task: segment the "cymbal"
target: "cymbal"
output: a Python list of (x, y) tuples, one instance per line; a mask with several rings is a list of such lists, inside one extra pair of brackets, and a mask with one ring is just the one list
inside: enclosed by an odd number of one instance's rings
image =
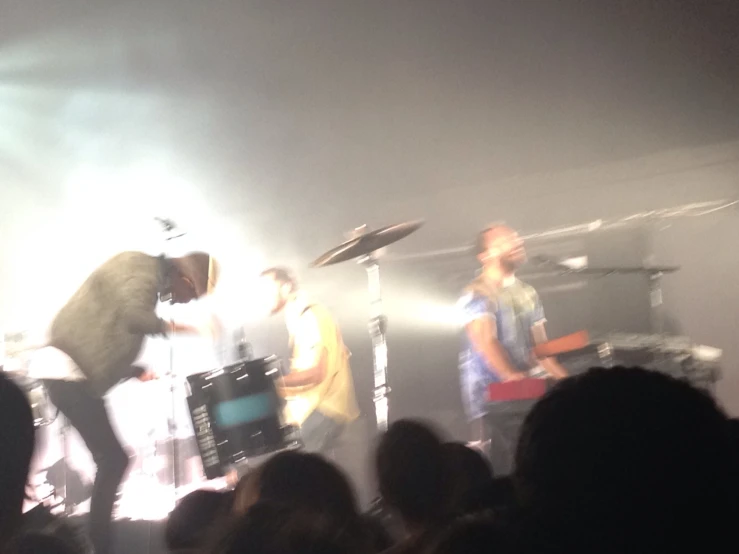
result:
[(423, 224), (423, 220), (416, 220), (387, 226), (351, 239), (328, 251), (311, 263), (311, 267), (322, 267), (335, 264), (369, 255), (373, 252), (398, 241), (404, 238), (419, 229)]

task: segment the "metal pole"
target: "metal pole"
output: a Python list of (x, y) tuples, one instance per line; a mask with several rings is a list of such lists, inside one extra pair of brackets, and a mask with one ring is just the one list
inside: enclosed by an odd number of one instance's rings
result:
[[(169, 338), (169, 359), (171, 410), (171, 419), (169, 429), (172, 442), (172, 460), (173, 482), (175, 501), (177, 500), (178, 490), (180, 486), (179, 479), (180, 468), (179, 459), (179, 450), (177, 440), (177, 406), (176, 383), (176, 377), (174, 369), (174, 354), (173, 337)], [(174, 323), (171, 317), (169, 322)]]
[(649, 275), (649, 287), (651, 314), (651, 329), (652, 333), (661, 336), (664, 332), (664, 305), (661, 284), (662, 272), (651, 272)]
[(389, 406), (388, 396), (390, 389), (387, 383), (388, 379), (387, 369), (388, 368), (386, 334), (387, 320), (383, 312), (380, 282), (379, 264), (371, 254), (364, 263), (367, 271), (370, 303), (370, 317), (369, 328), (373, 349), (374, 391), (373, 401), (374, 399), (377, 428), (381, 433), (388, 429)]
[(64, 492), (64, 515), (68, 517), (73, 516), (73, 508), (68, 499), (68, 475), (69, 471), (68, 462), (70, 456), (69, 449), (69, 440), (70, 426), (66, 417), (61, 412), (60, 411), (58, 415), (60, 419), (60, 430), (62, 442), (62, 476)]
[[(168, 427), (171, 443), (172, 469), (172, 479), (174, 490), (174, 499), (176, 503), (179, 486), (180, 468), (179, 451), (177, 440), (177, 402), (176, 387), (177, 379), (174, 367), (174, 335), (173, 331), (169, 335), (168, 342), (169, 340), (169, 369), (168, 374), (170, 383), (170, 398), (171, 418), (168, 422)], [(161, 224), (165, 237), (165, 257), (168, 253), (169, 247), (172, 241), (185, 235), (185, 232), (180, 232), (176, 225), (172, 220), (160, 218), (154, 218)], [(168, 301), (172, 305), (173, 299), (171, 295), (171, 291), (168, 291), (168, 297), (159, 299), (165, 302)], [(174, 329), (174, 319), (170, 310), (170, 324)], [(155, 453), (156, 451), (156, 441), (155, 443)]]

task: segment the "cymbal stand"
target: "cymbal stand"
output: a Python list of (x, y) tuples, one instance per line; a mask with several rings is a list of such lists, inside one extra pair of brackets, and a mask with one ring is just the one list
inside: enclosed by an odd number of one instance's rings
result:
[(71, 427), (69, 422), (65, 416), (59, 412), (58, 415), (60, 423), (60, 431), (62, 447), (62, 465), (63, 499), (63, 514), (68, 517), (73, 515), (73, 506), (68, 499), (68, 487), (69, 473), (68, 460), (70, 460), (69, 437), (70, 439)]
[[(177, 437), (177, 378), (174, 369), (174, 351), (173, 338), (170, 334), (168, 338), (169, 346), (169, 368), (168, 373), (170, 389), (171, 417), (168, 421), (168, 431), (171, 439), (172, 473), (175, 501), (180, 485), (180, 470), (179, 449)], [(185, 235), (172, 220), (161, 218), (155, 218), (160, 225), (165, 236), (165, 244), (169, 245), (172, 241)], [(173, 303), (173, 299), (171, 289), (159, 299), (163, 302), (168, 302), (171, 306)], [(170, 323), (174, 328), (174, 320), (170, 312)], [(155, 452), (158, 450), (155, 444)]]
[(650, 314), (650, 321), (652, 333), (662, 336), (664, 332), (664, 307), (661, 282), (663, 276), (663, 272), (654, 270), (649, 272), (649, 287), (650, 305), (651, 309)]
[(388, 396), (391, 390), (388, 384), (388, 361), (386, 337), (387, 319), (383, 312), (383, 307), (380, 282), (379, 262), (373, 253), (360, 260), (367, 272), (370, 307), (369, 331), (372, 342), (373, 354), (374, 391), (373, 398), (375, 407), (376, 423), (379, 431), (384, 432), (388, 429), (389, 406)]

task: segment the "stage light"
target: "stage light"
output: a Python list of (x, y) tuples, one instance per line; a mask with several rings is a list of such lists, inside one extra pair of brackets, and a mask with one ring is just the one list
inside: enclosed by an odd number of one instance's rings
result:
[(455, 329), (459, 327), (461, 322), (461, 315), (454, 299), (440, 297), (431, 294), (425, 295), (426, 291), (420, 290), (411, 290), (393, 297), (386, 301), (386, 310), (388, 315), (390, 328), (402, 326), (407, 329)]
[(172, 486), (163, 484), (154, 476), (139, 474), (129, 476), (121, 488), (121, 496), (116, 511), (116, 518), (122, 518), (134, 520), (156, 521), (165, 520), (175, 506), (176, 500), (176, 492)]
[(439, 327), (454, 328), (458, 328), (461, 324), (462, 318), (457, 304), (432, 303), (419, 305), (416, 311), (417, 317), (428, 324)]
[(259, 273), (264, 266), (264, 258), (259, 252), (246, 246), (234, 244), (232, 248), (222, 254), (214, 254), (224, 268), (220, 279), (212, 298), (206, 299), (205, 303), (210, 305), (226, 327), (234, 328), (253, 323), (266, 315), (265, 300), (259, 277)]

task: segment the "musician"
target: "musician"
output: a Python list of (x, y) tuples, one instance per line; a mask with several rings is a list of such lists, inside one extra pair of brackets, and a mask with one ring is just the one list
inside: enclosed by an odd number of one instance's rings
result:
[(491, 460), (496, 474), (504, 474), (510, 471), (519, 426), (531, 402), (521, 401), (492, 403), (487, 401), (488, 388), (490, 384), (523, 379), (533, 370), (540, 370), (556, 379), (566, 377), (566, 371), (553, 359), (537, 359), (533, 351), (534, 345), (546, 341), (545, 318), (542, 306), (534, 288), (516, 278), (515, 273), (527, 259), (522, 239), (514, 230), (504, 225), (494, 225), (478, 233), (475, 247), (477, 257), (482, 266), (480, 274), (466, 288), (460, 301), (465, 329), (460, 360), (461, 385), (466, 414), (472, 426), (473, 440), (479, 443)]
[(328, 453), (346, 425), (356, 419), (359, 415), (349, 361), (350, 354), (343, 342), (341, 333), (336, 323), (325, 307), (311, 300), (300, 290), (296, 279), (288, 269), (276, 267), (265, 270), (261, 275), (272, 315), (283, 312), (290, 339), (292, 354), (289, 373), (285, 375), (280, 385), (280, 393), (287, 400), (286, 417), (288, 423), (300, 426), (305, 449), (311, 452)]
[(32, 364), (31, 374), (44, 382), (51, 400), (79, 433), (91, 453), (97, 469), (91, 500), (89, 524), (91, 538), (96, 554), (110, 553), (110, 522), (117, 491), (129, 464), (129, 458), (112, 428), (104, 397), (108, 390), (123, 380), (135, 377), (142, 381), (154, 379), (154, 373), (135, 364), (146, 336), (165, 336), (173, 332), (196, 333), (197, 329), (181, 324), (173, 324), (159, 318), (156, 313), (157, 300), (171, 294), (172, 303), (187, 303), (208, 294), (216, 284), (218, 277), (218, 264), (208, 254), (197, 252), (178, 258), (155, 257), (136, 252), (125, 252), (114, 257), (95, 270), (55, 317), (50, 329), (48, 346), (39, 351)]

